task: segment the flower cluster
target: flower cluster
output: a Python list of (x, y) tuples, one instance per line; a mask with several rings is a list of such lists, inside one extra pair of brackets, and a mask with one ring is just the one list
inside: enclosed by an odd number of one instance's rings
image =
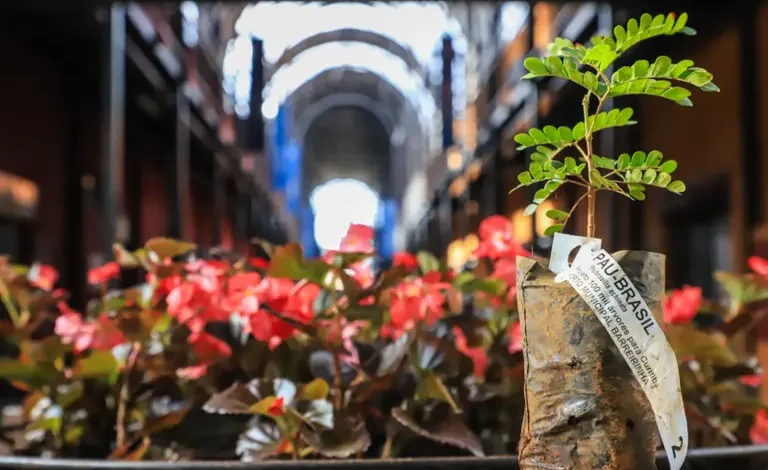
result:
[[(531, 253), (524, 249), (520, 243), (516, 241), (514, 237), (513, 226), (510, 220), (502, 216), (496, 215), (485, 219), (480, 225), (479, 229), (480, 243), (474, 254), (479, 258), (488, 258), (494, 264), (490, 277), (502, 281), (507, 287), (505, 295), (502, 299), (493, 299), (498, 303), (515, 304), (517, 276), (516, 260), (518, 256), (527, 257), (532, 257)], [(519, 322), (511, 322), (508, 328), (509, 344), (508, 349), (511, 354), (522, 350), (521, 328)]]
[[(371, 438), (398, 423), (398, 443), (417, 435), (445, 447), (443, 437), (424, 431), (473, 406), (467, 401), (478, 394), (465, 388), (483, 383), (490, 387), (482, 396), (503, 399), (511, 407), (506, 419), (517, 420), (522, 402), (498, 382), (518, 373), (522, 365), (520, 331), (515, 312), (514, 257), (527, 252), (513, 242), (510, 223), (493, 217), (482, 224), (479, 257), (491, 263), (490, 274), (454, 272), (430, 253), (396, 253), (389, 269), (379, 269), (372, 227), (352, 225), (338, 248), (316, 259), (306, 259), (299, 245), (274, 246), (260, 241), (253, 246), (258, 255), (244, 257), (218, 249), (207, 252), (189, 243), (163, 238), (150, 239), (143, 248), (130, 251), (116, 244), (114, 260), (87, 272), (88, 282), (99, 295), (83, 307), (70, 305), (66, 291), (55, 288), (59, 273), (51, 266), (37, 264), (27, 268), (0, 262), (0, 291), (13, 333), (7, 337), (20, 345), (21, 354), (15, 359), (0, 360), (0, 374), (29, 393), (23, 419), (35, 433), (24, 434), (28, 444), (57, 455), (102, 454), (116, 459), (161, 458), (172, 449), (194, 449), (198, 458), (206, 458), (200, 443), (217, 441), (195, 437), (209, 428), (217, 429), (214, 416), (233, 416), (237, 445), (229, 450), (245, 460), (259, 460), (279, 455), (335, 457), (357, 454), (372, 448)], [(478, 436), (488, 431), (467, 428), (471, 416), (459, 423), (463, 437), (450, 445), (480, 456), (484, 445)], [(123, 286), (127, 271), (142, 271), (146, 282), (136, 286)], [(211, 424), (197, 423), (191, 417), (197, 409), (209, 412)], [(381, 394), (396, 398), (399, 412), (382, 401)], [(253, 417), (246, 425), (236, 417), (243, 414)], [(214, 455), (226, 455), (226, 450), (209, 449)], [(447, 415), (439, 411), (445, 406), (454, 411)]]
[[(305, 257), (299, 245), (273, 246), (261, 241), (254, 244), (254, 254), (244, 257), (217, 249), (206, 251), (188, 243), (160, 238), (133, 252), (116, 245), (115, 260), (90, 271), (87, 278), (98, 296), (83, 306), (70, 305), (67, 292), (56, 287), (58, 272), (49, 265), (17, 266), (0, 259), (0, 293), (5, 311), (4, 338), (19, 346), (18, 358), (0, 360), (0, 375), (27, 392), (22, 413), (25, 426), (23, 452), (65, 456), (98, 455), (115, 459), (234, 458), (250, 461), (288, 455), (294, 458), (334, 458), (355, 456), (409, 456), (445, 452), (446, 445), (478, 456), (499, 447), (513, 453), (517, 442), (495, 440), (521, 424), (523, 367), (521, 326), (516, 311), (516, 256), (532, 256), (513, 240), (511, 222), (496, 215), (481, 222), (476, 266), (456, 273), (430, 253), (396, 253), (388, 270), (378, 268), (372, 228), (353, 225), (337, 250), (313, 260)], [(678, 355), (689, 422), (713, 430), (727, 443), (768, 441), (768, 422), (753, 394), (764, 378), (754, 361), (741, 359), (728, 348), (728, 338), (754, 324), (764, 299), (768, 303), (768, 261), (751, 258), (752, 274), (717, 276), (734, 301), (727, 309), (703, 298), (701, 289), (689, 286), (670, 292), (663, 302), (665, 332)], [(128, 270), (145, 274), (144, 284), (123, 286)], [(438, 430), (450, 428), (457, 437), (447, 440)], [(488, 422), (488, 407), (492, 407), (494, 419)], [(752, 428), (741, 435), (731, 430)]]
[[(728, 346), (731, 339), (754, 325), (765, 313), (764, 301), (768, 299), (768, 261), (759, 257), (752, 257), (747, 261), (753, 273), (738, 275), (716, 272), (716, 277), (724, 291), (729, 294), (731, 305), (724, 306), (704, 298), (702, 288), (687, 286), (668, 292), (663, 301), (663, 318), (665, 332), (677, 354), (683, 388), (683, 395), (691, 426), (699, 429), (690, 435), (709, 436), (706, 441), (692, 443), (696, 445), (718, 445), (742, 443), (749, 441), (755, 444), (768, 444), (768, 418), (763, 404), (754, 397), (754, 389), (763, 383), (762, 370), (754, 359), (740, 359)], [(748, 433), (738, 434), (747, 428)]]

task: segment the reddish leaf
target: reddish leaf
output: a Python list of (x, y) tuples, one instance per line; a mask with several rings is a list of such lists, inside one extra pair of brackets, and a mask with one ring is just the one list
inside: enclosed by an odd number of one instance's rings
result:
[(452, 414), (445, 417), (434, 423), (423, 424), (418, 422), (410, 415), (406, 411), (395, 407), (392, 411), (392, 416), (396, 421), (421, 437), (468, 451), (477, 457), (484, 456), (484, 452), (481, 444), (478, 438), (464, 423), (461, 415)]
[(335, 417), (336, 425), (334, 429), (311, 432), (307, 433), (307, 441), (318, 453), (325, 457), (332, 458), (348, 458), (354, 455), (367, 450), (371, 444), (371, 439), (365, 425), (364, 421), (357, 417), (349, 416)]

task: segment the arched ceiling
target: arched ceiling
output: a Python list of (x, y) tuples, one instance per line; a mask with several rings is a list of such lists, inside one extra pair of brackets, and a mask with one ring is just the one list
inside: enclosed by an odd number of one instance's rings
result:
[(404, 62), (387, 51), (359, 43), (334, 42), (316, 46), (304, 52), (294, 61), (278, 70), (264, 89), (264, 102), (262, 111), (267, 118), (276, 113), (277, 108), (300, 87), (306, 83), (313, 82), (316, 75), (335, 69), (355, 69), (372, 73), (379, 76), (381, 80), (388, 82), (413, 103), (425, 123), (429, 123), (437, 110), (433, 96), (425, 86), (423, 78), (409, 69)]
[[(403, 111), (417, 113), (413, 106), (399, 90), (376, 74), (368, 71), (341, 67), (329, 70), (319, 74), (295, 90), (290, 98), (296, 122), (294, 127), (296, 131), (295, 138), (302, 139), (302, 131), (306, 129), (311, 121), (308, 121), (316, 111), (319, 102), (323, 101), (326, 107), (335, 100), (342, 101), (348, 100), (350, 95), (357, 95), (368, 99), (366, 104), (379, 107), (379, 111), (368, 110), (381, 117), (386, 116), (385, 127), (389, 122), (396, 122)], [(388, 131), (394, 131), (394, 126), (388, 127)]]
[[(346, 68), (337, 68), (320, 73), (297, 89), (290, 97), (292, 111), (295, 118), (294, 138), (302, 142), (305, 152), (305, 176), (303, 185), (305, 197), (316, 186), (331, 178), (356, 177), (364, 181), (381, 194), (399, 193), (397, 186), (402, 178), (391, 174), (404, 166), (399, 162), (407, 154), (401, 142), (392, 142), (391, 137), (405, 121), (418, 123), (417, 113), (412, 104), (396, 87), (373, 72)], [(310, 151), (313, 139), (331, 135), (338, 139), (356, 142), (354, 162), (342, 156), (340, 151)], [(367, 149), (363, 145), (366, 140), (358, 141), (356, 135), (368, 135), (371, 131), (354, 127), (362, 124), (383, 129), (386, 140), (370, 137)], [(317, 121), (324, 121), (321, 127), (327, 131), (310, 135), (309, 129), (314, 128)], [(344, 118), (358, 115), (358, 120)], [(374, 126), (370, 118), (375, 118), (378, 124)], [(329, 122), (325, 122), (329, 116), (336, 116)], [(353, 151), (346, 149), (344, 154), (349, 155)], [(387, 144), (386, 154), (381, 146)], [(328, 130), (328, 126), (336, 126), (334, 130)], [(339, 108), (347, 111), (338, 113)]]
[(240, 118), (258, 110), (250, 109), (251, 36), (263, 40), (264, 61), (268, 71), (261, 112), (269, 124), (282, 103), (289, 102), (294, 123), (294, 138), (302, 140), (304, 165), (302, 188), (305, 200), (314, 187), (334, 178), (356, 178), (368, 184), (384, 197), (402, 198), (411, 178), (425, 171), (427, 156), (437, 151), (438, 121), (431, 81), (439, 76), (441, 39), (447, 34), (452, 36), (455, 55), (454, 86), (457, 111), (463, 106), (463, 55), (467, 45), (459, 24), (451, 18), (443, 2), (338, 2), (330, 4), (319, 2), (262, 1), (247, 7), (236, 24), (238, 38), (229, 44), (224, 66), (224, 88)]
[(353, 28), (344, 28), (340, 29), (322, 32), (307, 37), (295, 45), (288, 47), (270, 67), (264, 81), (270, 81), (275, 71), (290, 63), (302, 53), (314, 47), (333, 42), (357, 42), (373, 46), (388, 52), (402, 59), (408, 67), (422, 77), (426, 76), (425, 68), (415, 56), (412, 50), (388, 36), (368, 30)]
[(304, 176), (303, 187), (304, 198), (308, 197), (314, 188), (332, 179), (347, 178), (363, 181), (381, 195), (389, 192), (391, 146), (389, 132), (373, 113), (357, 106), (338, 106), (325, 111), (309, 125), (303, 143)]
[[(248, 102), (250, 90), (250, 36), (263, 39), (265, 63), (268, 67), (270, 79), (265, 88), (263, 111), (267, 119), (271, 119), (279, 106), (300, 85), (322, 71), (345, 66), (366, 69), (378, 74), (398, 88), (420, 109), (423, 122), (432, 126), (437, 109), (430, 91), (424, 84), (426, 72), (439, 65), (439, 48), (444, 34), (454, 36), (454, 49), (460, 59), (467, 44), (459, 23), (450, 16), (447, 6), (441, 2), (319, 2), (263, 1), (246, 7), (236, 25), (239, 37), (229, 45), (225, 60), (225, 91), (233, 98), (235, 111), (243, 118), (251, 111)], [(457, 86), (457, 96), (463, 96), (460, 73), (453, 76)]]

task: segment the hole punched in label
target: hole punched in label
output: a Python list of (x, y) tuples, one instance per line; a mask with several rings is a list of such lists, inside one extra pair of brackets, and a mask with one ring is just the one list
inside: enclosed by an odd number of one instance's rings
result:
[(591, 244), (593, 251), (601, 249), (602, 240), (601, 239), (578, 236), (560, 233), (555, 233), (553, 240), (553, 244), (550, 258), (549, 269), (558, 276), (554, 279), (557, 283), (566, 280), (563, 276), (570, 266), (569, 258), (573, 255), (575, 257), (583, 245)]

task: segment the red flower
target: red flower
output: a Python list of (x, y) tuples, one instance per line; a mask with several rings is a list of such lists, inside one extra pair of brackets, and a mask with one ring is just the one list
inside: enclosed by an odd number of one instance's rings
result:
[(56, 335), (60, 336), (64, 344), (73, 344), (76, 352), (81, 352), (90, 346), (90, 339), (80, 334), (83, 327), (83, 323), (81, 315), (75, 312), (67, 312), (57, 317), (54, 330)]
[(757, 445), (763, 445), (768, 444), (768, 414), (765, 409), (761, 408), (757, 412), (752, 426), (749, 432), (751, 443)]
[(467, 344), (467, 339), (460, 327), (456, 326), (452, 329), (455, 339), (455, 343), (457, 350), (472, 360), (473, 366), (473, 376), (480, 378), (484, 378), (489, 365), (489, 359), (485, 350), (481, 347), (469, 347)]
[(682, 289), (675, 290), (664, 298), (663, 307), (663, 319), (666, 324), (684, 324), (689, 322), (697, 315), (702, 303), (702, 295), (701, 288), (697, 287), (684, 286)]
[(406, 252), (399, 252), (394, 254), (393, 259), (393, 266), (398, 267), (402, 267), (407, 270), (411, 271), (415, 270), (418, 266), (418, 262), (417, 258), (413, 254)]
[(516, 261), (513, 259), (504, 257), (506, 258), (501, 258), (496, 261), (493, 266), (493, 271), (490, 276), (493, 278), (504, 281), (509, 287), (514, 289), (516, 285), (516, 273), (517, 275)]
[(209, 291), (210, 285), (200, 277), (190, 276), (190, 279), (182, 281), (179, 285), (173, 288), (166, 297), (167, 312), (180, 323), (186, 325), (192, 332), (201, 331), (206, 323), (214, 321), (223, 321), (228, 319), (229, 313), (222, 306), (221, 295), (218, 290)]
[(521, 324), (519, 321), (515, 321), (509, 326), (508, 331), (509, 341), (508, 350), (510, 354), (514, 354), (523, 350), (523, 345)]
[(342, 252), (365, 253), (370, 253), (374, 250), (373, 246), (374, 230), (372, 227), (359, 224), (350, 225), (346, 235), (341, 241), (340, 250)]
[(126, 339), (122, 332), (106, 314), (100, 314), (96, 321), (89, 323), (93, 327), (91, 349), (103, 351), (108, 350), (126, 342)]
[(747, 386), (756, 388), (761, 386), (763, 382), (763, 376), (755, 374), (753, 375), (747, 375), (739, 377), (740, 383)]
[(284, 414), (284, 397), (277, 397), (268, 408), (268, 413), (272, 416), (278, 417)]
[(294, 292), (295, 288), (294, 282), (289, 279), (266, 277), (261, 284), (261, 290), (262, 300), (273, 310), (281, 313), (285, 310), (285, 306), (288, 299)]
[(360, 331), (371, 324), (365, 320), (359, 320), (349, 321), (343, 316), (340, 323), (334, 319), (327, 319), (318, 321), (319, 330), (323, 332), (325, 336), (325, 341), (334, 344), (340, 345), (344, 351), (340, 356), (341, 360), (351, 365), (355, 366), (360, 364), (359, 354), (354, 344), (354, 339)]
[(184, 266), (187, 272), (187, 280), (196, 284), (202, 289), (209, 293), (218, 293), (224, 281), (224, 276), (230, 266), (225, 262), (217, 260), (206, 261), (202, 260), (195, 261)]
[(176, 287), (166, 296), (167, 312), (181, 324), (187, 324), (191, 330), (196, 331), (201, 330), (204, 325), (204, 321), (198, 317), (198, 313), (203, 309), (208, 300), (208, 296), (204, 291), (200, 290), (196, 284), (189, 282), (184, 282)]
[(52, 289), (58, 279), (59, 275), (56, 269), (49, 265), (39, 264), (35, 264), (29, 269), (28, 277), (29, 281), (35, 286), (41, 289), (49, 291)]
[(533, 256), (528, 251), (523, 249), (521, 245), (514, 239), (512, 222), (503, 216), (497, 215), (489, 217), (482, 221), (479, 228), (480, 242), (478, 247), (474, 254), (477, 258), (486, 257), (493, 259), (504, 257), (508, 257), (514, 260), (518, 256), (524, 256), (528, 257)]
[(190, 345), (196, 356), (199, 363), (206, 364), (210, 364), (224, 358), (230, 357), (232, 353), (231, 349), (227, 343), (212, 335), (206, 332), (193, 332), (187, 339), (188, 344)]
[(258, 311), (262, 294), (264, 289), (261, 285), (262, 277), (259, 273), (253, 272), (248, 272), (235, 275), (229, 278), (227, 285), (227, 295), (223, 300), (225, 309), (238, 313), (244, 316), (251, 314)]
[(258, 258), (254, 257), (249, 259), (249, 264), (253, 267), (257, 269), (265, 270), (269, 267), (269, 263), (268, 261), (261, 258)]
[(146, 282), (155, 286), (155, 299), (163, 299), (176, 287), (182, 284), (183, 279), (179, 274), (174, 274), (166, 277), (160, 278), (154, 273), (147, 273), (146, 278)]
[(347, 272), (360, 286), (361, 288), (366, 289), (373, 285), (375, 278), (372, 264), (367, 259), (353, 264), (348, 267)]
[[(313, 303), (320, 291), (319, 285), (311, 284), (302, 285), (298, 290), (293, 282), (287, 279), (269, 278), (262, 279), (256, 295), (262, 304), (274, 312), (304, 324), (310, 323), (314, 316)], [(295, 335), (296, 331), (295, 327), (264, 308), (260, 308), (254, 312), (248, 312), (245, 316), (247, 320), (245, 328), (246, 332), (252, 334), (255, 339), (268, 343), (270, 349), (274, 349), (285, 340)]]
[(751, 270), (758, 275), (764, 277), (768, 277), (768, 261), (764, 258), (757, 256), (751, 256), (748, 260), (748, 264)]
[(116, 261), (106, 263), (102, 266), (94, 268), (88, 271), (88, 283), (92, 285), (97, 285), (106, 283), (110, 280), (118, 277), (120, 273), (120, 266)]
[(418, 323), (423, 322), (427, 325), (432, 325), (443, 316), (444, 311), (443, 306), (445, 299), (444, 289), (451, 288), (450, 284), (442, 283), (430, 278), (425, 277), (424, 279), (419, 278), (407, 279), (396, 286), (391, 290), (390, 305), (390, 325), (384, 330), (395, 337), (399, 337), (402, 333), (415, 327)]
[(67, 310), (56, 319), (54, 332), (59, 336), (64, 344), (72, 344), (74, 352), (78, 354), (89, 349), (98, 350), (108, 350), (126, 341), (121, 331), (110, 321), (106, 314), (101, 315), (96, 321), (84, 321), (80, 314), (71, 310)]
[(284, 337), (290, 337), (293, 333), (293, 328), (283, 322), (280, 323), (288, 327), (282, 328), (277, 323), (278, 320), (269, 312), (265, 310), (259, 310), (247, 316), (247, 322), (244, 328), (245, 332), (252, 334), (256, 340), (264, 342), (268, 344), (270, 350), (274, 349), (282, 343)]
[(303, 323), (308, 323), (314, 318), (314, 303), (321, 290), (319, 286), (315, 284), (310, 283), (302, 285), (297, 291), (294, 287), (289, 294), (285, 303), (284, 312), (287, 315)]
[(201, 364), (199, 365), (191, 366), (183, 368), (177, 369), (176, 374), (179, 377), (184, 378), (190, 380), (195, 380), (200, 378), (204, 376), (207, 372), (208, 368), (208, 364)]

